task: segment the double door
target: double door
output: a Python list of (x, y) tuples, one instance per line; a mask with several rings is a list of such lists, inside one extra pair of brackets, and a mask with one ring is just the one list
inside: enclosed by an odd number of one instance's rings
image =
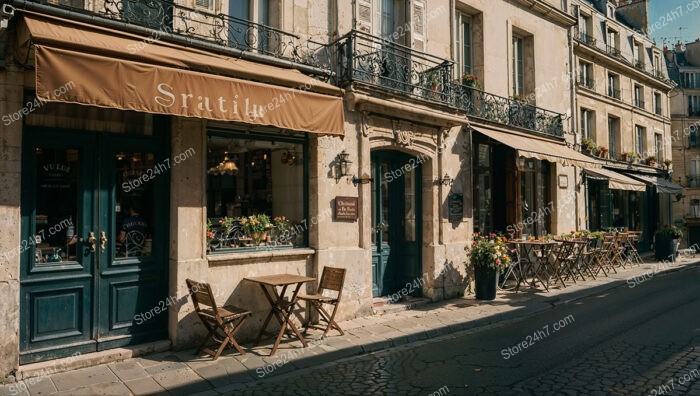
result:
[(22, 364), (67, 356), (77, 352), (86, 353), (167, 337), (167, 253), (169, 164), (161, 147), (167, 147), (156, 137), (118, 135), (35, 129), (24, 131), (21, 200), (21, 222), (22, 242), (15, 253), (19, 255), (21, 264), (20, 287), (20, 327), (21, 349), (20, 360)]
[(372, 260), (373, 278), (373, 296), (386, 296), (406, 288), (407, 293), (416, 296), (421, 293), (422, 276), (421, 271), (421, 242), (422, 238), (421, 215), (421, 165), (418, 159), (403, 153), (388, 151), (376, 151), (371, 154), (373, 173), (372, 206), (373, 246)]

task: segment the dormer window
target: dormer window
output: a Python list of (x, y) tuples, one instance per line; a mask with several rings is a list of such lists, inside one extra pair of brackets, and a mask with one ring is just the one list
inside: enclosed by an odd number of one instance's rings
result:
[(615, 18), (615, 8), (613, 5), (609, 4), (608, 3), (607, 10), (607, 17), (614, 20)]

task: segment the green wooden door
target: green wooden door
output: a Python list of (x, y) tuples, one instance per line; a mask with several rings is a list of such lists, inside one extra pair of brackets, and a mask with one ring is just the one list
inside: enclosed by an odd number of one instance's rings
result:
[(421, 222), (420, 218), (421, 208), (420, 190), (421, 192), (420, 165), (415, 158), (402, 153), (386, 151), (372, 152), (371, 158), (373, 171), (372, 209), (373, 243), (372, 265), (373, 275), (373, 296), (384, 296), (394, 293), (405, 287), (411, 295), (420, 295), (420, 288), (416, 287), (414, 282), (421, 278)]
[(52, 130), (31, 130), (26, 132), (23, 145), (22, 212), (22, 244), (18, 252), (21, 262), (20, 311), (21, 364), (71, 355), (76, 352), (86, 353), (148, 340), (166, 337), (166, 313), (155, 314), (154, 308), (166, 300), (167, 270), (167, 172), (155, 175), (146, 182), (145, 174), (163, 159), (157, 141), (151, 137), (142, 139)]

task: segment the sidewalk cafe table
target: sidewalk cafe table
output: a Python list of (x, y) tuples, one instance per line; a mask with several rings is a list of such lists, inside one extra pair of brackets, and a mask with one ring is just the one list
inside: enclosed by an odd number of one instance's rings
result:
[[(281, 327), (271, 352), (270, 356), (275, 355), (283, 335), (286, 333), (289, 327), (297, 338), (301, 341), (304, 347), (308, 346), (307, 342), (294, 324), (290, 319), (292, 312), (297, 301), (297, 296), (303, 284), (309, 282), (315, 281), (315, 278), (298, 275), (288, 274), (273, 275), (245, 278), (245, 280), (259, 284), (262, 289), (264, 295), (270, 304), (271, 309), (265, 320), (256, 340), (256, 345), (259, 344), (263, 334), (275, 335), (266, 331), (273, 314), (280, 323)], [(288, 288), (293, 290), (291, 297), (286, 300), (285, 295)], [(278, 293), (277, 287), (282, 287), (281, 292)]]
[(549, 257), (557, 243), (556, 241), (518, 240), (510, 240), (509, 243), (517, 246), (517, 248), (522, 249), (521, 261), (524, 261), (523, 272), (526, 276), (521, 277), (516, 285), (515, 290), (519, 290), (521, 282), (527, 282), (526, 277), (528, 273), (532, 273), (532, 281), (531, 285), (534, 289), (538, 280), (539, 280), (548, 292), (549, 280), (551, 276), (549, 271), (550, 267)]

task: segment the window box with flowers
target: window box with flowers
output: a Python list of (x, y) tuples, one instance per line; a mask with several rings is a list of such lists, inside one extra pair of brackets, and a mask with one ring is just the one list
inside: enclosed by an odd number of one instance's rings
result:
[(217, 130), (209, 131), (207, 147), (207, 175), (206, 206), (208, 225), (205, 231), (208, 253), (229, 254), (240, 252), (260, 254), (270, 250), (305, 248), (307, 244), (308, 173), (308, 147), (306, 135), (300, 134), (283, 135), (258, 132), (243, 133)]
[(477, 233), (474, 233), (472, 245), (465, 248), (470, 262), (474, 269), (475, 279), (475, 292), (477, 300), (491, 300), (495, 299), (499, 274), (509, 266), (511, 261), (510, 254), (510, 250), (507, 245), (507, 238), (493, 234), (482, 236)]

